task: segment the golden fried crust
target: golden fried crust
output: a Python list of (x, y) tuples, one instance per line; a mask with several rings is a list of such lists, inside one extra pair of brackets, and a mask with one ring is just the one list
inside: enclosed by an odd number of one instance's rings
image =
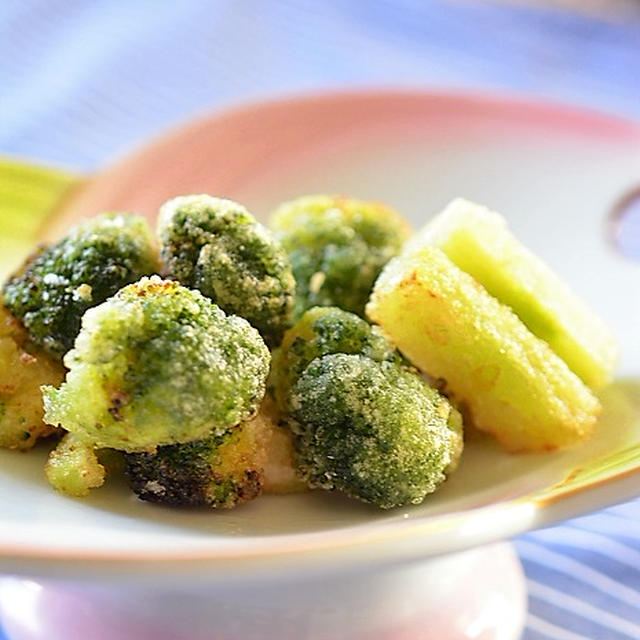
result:
[(25, 330), (4, 306), (0, 305), (0, 446), (11, 449), (28, 450), (34, 445), (38, 438), (52, 434), (57, 428), (43, 423), (43, 407), (40, 386), (46, 384), (59, 385), (64, 377), (64, 368), (45, 353), (30, 342)]
[(257, 418), (269, 435), (266, 446), (266, 460), (264, 468), (264, 476), (263, 493), (268, 494), (278, 494), (299, 493), (307, 490), (306, 484), (296, 472), (294, 455), (293, 434), (289, 429), (278, 424), (279, 419), (278, 410), (268, 393), (264, 400)]
[(464, 405), (477, 428), (492, 433), (509, 451), (550, 450), (577, 442), (590, 435), (600, 408), (598, 400), (547, 344), (533, 335), (510, 309), (502, 305), (471, 277), (459, 269), (438, 249), (428, 247), (409, 255), (404, 255), (388, 264), (378, 280), (367, 309), (368, 316), (380, 325), (402, 351), (413, 363), (432, 377), (446, 380), (447, 392)]

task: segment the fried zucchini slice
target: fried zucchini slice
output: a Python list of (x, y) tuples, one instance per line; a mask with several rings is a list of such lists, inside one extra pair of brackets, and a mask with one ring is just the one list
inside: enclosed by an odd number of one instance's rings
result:
[(462, 199), (456, 199), (440, 214), (430, 221), (409, 245), (418, 248), (426, 244), (437, 247), (443, 251), (452, 262), (482, 285), (497, 300), (511, 308), (532, 333), (546, 342), (551, 348), (587, 386), (597, 389), (609, 382), (615, 365), (617, 352), (615, 340), (606, 326), (541, 260), (519, 242), (509, 230), (503, 217), (487, 208)]
[(547, 344), (535, 336), (509, 308), (501, 304), (470, 276), (454, 265), (440, 249), (425, 246), (393, 259), (385, 268), (376, 283), (367, 311), (369, 317), (383, 328), (406, 357), (430, 376), (446, 380), (446, 388), (466, 409), (476, 427), (492, 434), (510, 451), (533, 450), (550, 450), (577, 442), (590, 434), (600, 409), (599, 401)]

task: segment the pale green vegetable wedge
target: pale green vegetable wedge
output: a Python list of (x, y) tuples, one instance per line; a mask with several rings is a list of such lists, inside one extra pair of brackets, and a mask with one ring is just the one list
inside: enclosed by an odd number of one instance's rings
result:
[(545, 342), (533, 335), (509, 308), (501, 304), (470, 276), (459, 269), (438, 248), (426, 247), (393, 259), (384, 269), (376, 283), (367, 310), (368, 316), (382, 327), (404, 354), (417, 366), (431, 376), (445, 381), (446, 389), (461, 403), (477, 428), (493, 434), (509, 451), (550, 450), (577, 442), (590, 434), (600, 409), (599, 401), (583, 383), (549, 347)]
[(485, 287), (490, 294), (512, 309), (533, 334), (547, 342), (551, 348), (587, 386), (596, 389), (610, 381), (616, 358), (615, 342), (607, 327), (592, 313), (544, 263), (518, 241), (508, 229), (504, 217), (486, 208), (463, 199), (456, 199), (440, 214), (430, 221), (408, 247), (408, 252), (426, 245), (435, 246), (442, 250), (451, 261)]

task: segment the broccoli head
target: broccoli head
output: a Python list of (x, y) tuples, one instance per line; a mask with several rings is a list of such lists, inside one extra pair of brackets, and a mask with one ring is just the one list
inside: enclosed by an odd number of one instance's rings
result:
[(3, 306), (0, 299), (0, 446), (13, 449), (25, 450), (31, 448), (39, 437), (49, 436), (56, 428), (43, 423), (43, 408), (40, 386), (46, 384), (59, 384), (64, 378), (64, 367), (31, 342), (25, 330), (17, 319)]
[(379, 363), (360, 355), (333, 354), (314, 359), (304, 371), (291, 391), (290, 399), (292, 427), (296, 434), (296, 454), (298, 469), (311, 487), (339, 490), (351, 496), (383, 508), (389, 508), (419, 503), (442, 482), (456, 452), (455, 430), (459, 425), (459, 416), (445, 397), (430, 387), (418, 376), (390, 362)]
[(357, 315), (334, 307), (314, 307), (304, 313), (294, 326), (286, 332), (281, 346), (274, 351), (270, 383), (273, 388), (279, 408), (285, 411), (287, 394), (300, 375), (313, 359), (321, 356), (338, 353), (363, 355), (377, 362), (394, 362), (400, 365), (404, 364), (404, 360), (376, 326), (372, 326)]
[(205, 506), (216, 508), (230, 508), (257, 497), (262, 489), (267, 442), (272, 428), (264, 422), (259, 414), (254, 418), (218, 435), (194, 442), (160, 447), (155, 453), (126, 453), (127, 473), (132, 490), (143, 500), (170, 505)]
[(163, 275), (202, 292), (225, 311), (243, 317), (259, 330), (269, 345), (274, 346), (280, 342), (284, 330), (291, 324), (295, 282), (287, 255), (263, 225), (259, 224), (245, 208), (234, 202), (205, 195), (192, 195), (174, 198), (163, 205), (160, 210), (158, 228)]
[(244, 319), (228, 315), (200, 293), (154, 276), (127, 286), (102, 304), (87, 311), (74, 347), (63, 359), (69, 371), (61, 388), (44, 387), (45, 421), (64, 428), (98, 447), (107, 447), (127, 451), (153, 451), (156, 446), (193, 441), (221, 433), (254, 415), (263, 396), (270, 360), (269, 351), (257, 331)]
[(34, 254), (17, 274), (10, 278), (4, 286), (4, 303), (15, 316), (21, 320), (33, 341), (54, 356), (61, 358), (71, 347), (80, 329), (81, 317), (86, 310), (101, 303), (124, 286), (156, 271), (156, 259), (152, 246), (151, 234), (145, 219), (133, 215), (109, 213), (97, 217), (77, 226), (64, 238), (57, 243)]
[(314, 306), (336, 306), (363, 316), (364, 308), (375, 280), (385, 263), (398, 253), (411, 230), (405, 220), (392, 210), (380, 204), (345, 198), (318, 195), (304, 197), (282, 205), (272, 214), (271, 225), (289, 256), (296, 282), (294, 317), (299, 318), (305, 310)]

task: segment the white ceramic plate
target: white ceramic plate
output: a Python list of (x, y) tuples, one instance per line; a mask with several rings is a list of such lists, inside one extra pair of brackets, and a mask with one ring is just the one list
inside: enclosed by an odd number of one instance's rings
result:
[(460, 468), (442, 488), (419, 507), (383, 512), (329, 493), (266, 497), (228, 512), (198, 512), (162, 508), (137, 501), (117, 478), (82, 501), (55, 494), (45, 483), (42, 467), (46, 452), (43, 448), (25, 455), (0, 450), (0, 571), (67, 576), (200, 576), (221, 580), (407, 560), (459, 550), (501, 538), (631, 497), (638, 492), (640, 457), (640, 265), (617, 254), (607, 235), (606, 216), (616, 202), (640, 182), (640, 125), (592, 113), (501, 98), (429, 93), (374, 92), (312, 96), (253, 105), (211, 116), (176, 131), (80, 183), (60, 207), (45, 232), (54, 236), (72, 220), (106, 209), (132, 209), (152, 217), (163, 199), (180, 193), (207, 192), (239, 200), (263, 217), (280, 201), (307, 193), (336, 192), (388, 202), (419, 226), (457, 195), (476, 200), (504, 213), (515, 232), (565, 278), (614, 329), (621, 346), (619, 377), (602, 395), (605, 409), (592, 441), (563, 452), (541, 455), (507, 455), (486, 438), (469, 441)]

